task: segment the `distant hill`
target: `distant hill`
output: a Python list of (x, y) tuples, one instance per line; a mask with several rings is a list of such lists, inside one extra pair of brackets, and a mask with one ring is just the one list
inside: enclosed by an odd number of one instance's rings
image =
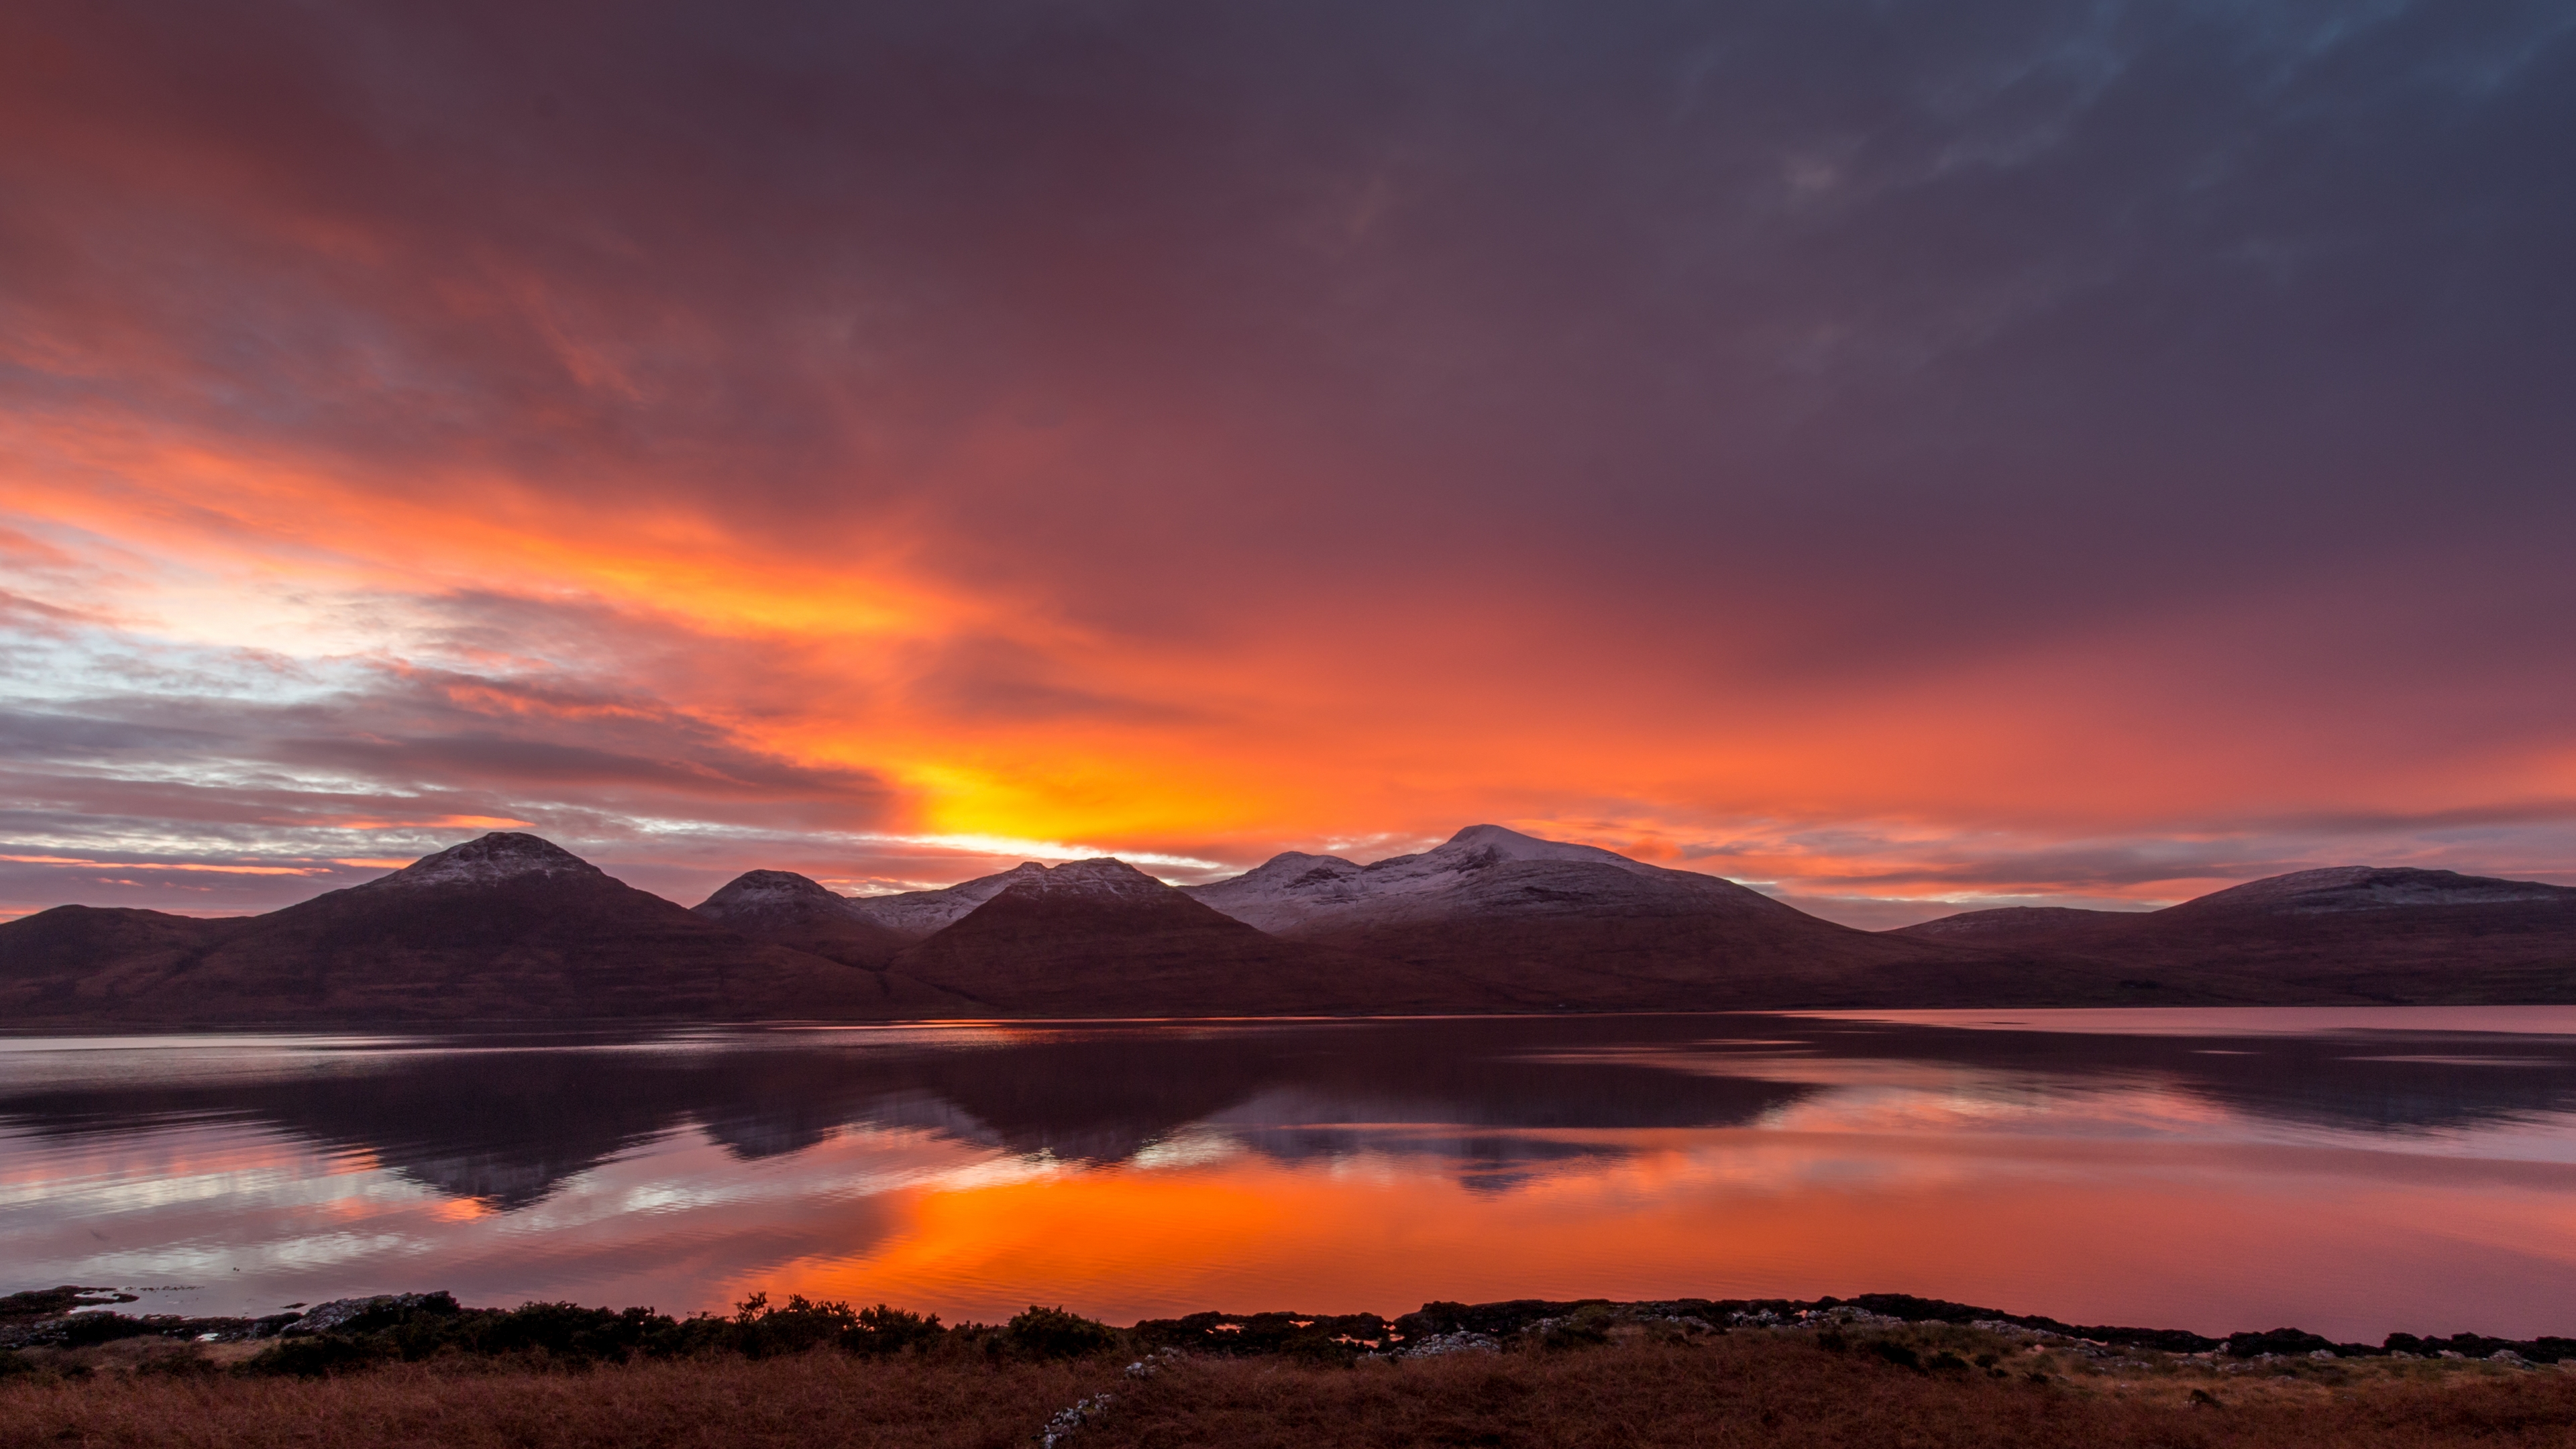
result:
[(261, 916), (203, 920), (138, 910), (63, 906), (0, 926), (0, 1021), (23, 1025), (192, 1025), (254, 1023), (1066, 1017), (2185, 1004), (2514, 1003), (2576, 1000), (2576, 889), (2431, 871), (2348, 867), (2257, 880), (2153, 913), (2020, 908), (1965, 913), (1890, 932), (1862, 932), (1823, 921), (1728, 881), (1483, 824), (1429, 851), (1363, 865), (1332, 856), (1286, 854), (1236, 878), (1182, 891), (1111, 858), (1022, 867), (940, 890), (853, 900), (789, 871), (746, 872), (691, 911), (622, 884), (563, 849), (528, 834), (487, 834), (376, 880)]
[(132, 1003), (149, 1007), (157, 987), (251, 925), (254, 917), (193, 918), (140, 909), (63, 905), (0, 926), (0, 1021), (22, 1024), (52, 1020), (109, 1019)]
[(1964, 913), (1883, 933), (1891, 937), (2019, 954), (2038, 960), (2091, 963), (2174, 999), (2242, 1003), (2536, 1003), (2576, 1001), (2576, 888), (2407, 868), (2333, 867), (2256, 880), (2149, 913), (2013, 907)]

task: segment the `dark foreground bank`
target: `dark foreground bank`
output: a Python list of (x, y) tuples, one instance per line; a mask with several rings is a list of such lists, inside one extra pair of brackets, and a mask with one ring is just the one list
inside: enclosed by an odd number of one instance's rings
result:
[(2545, 1339), (2466, 1356), (2495, 1339), (2338, 1346), (2287, 1330), (2215, 1340), (2167, 1330), (2088, 1328), (1889, 1294), (1849, 1300), (1433, 1304), (1403, 1317), (1203, 1314), (1118, 1328), (1038, 1307), (1003, 1324), (943, 1326), (933, 1317), (798, 1299), (691, 1318), (550, 1304), (476, 1311), (439, 1294), (342, 1301), (284, 1320), (178, 1320), (67, 1312), (82, 1289), (0, 1298), (0, 1400), (0, 1444), (795, 1445), (1397, 1445), (1425, 1444), (2412, 1445), (2576, 1444), (2576, 1343)]

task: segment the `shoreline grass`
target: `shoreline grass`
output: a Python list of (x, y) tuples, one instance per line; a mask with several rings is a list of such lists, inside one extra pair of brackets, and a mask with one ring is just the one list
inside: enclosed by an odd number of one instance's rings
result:
[(1063, 1449), (1306, 1446), (1486, 1445), (1552, 1449), (1621, 1445), (2159, 1446), (2163, 1449), (2569, 1445), (2576, 1442), (2576, 1371), (2465, 1360), (2277, 1361), (2237, 1369), (2141, 1356), (2105, 1362), (1947, 1326), (1867, 1336), (1778, 1328), (1677, 1336), (1623, 1335), (1576, 1348), (1525, 1347), (1338, 1365), (1289, 1355), (1165, 1356), (1136, 1373), (1123, 1350), (1045, 1361), (937, 1351), (865, 1358), (824, 1347), (759, 1360), (738, 1355), (569, 1365), (526, 1356), (391, 1362), (313, 1378), (228, 1372), (221, 1346), (128, 1341), (83, 1349), (84, 1373), (0, 1383), (0, 1449), (69, 1445), (244, 1449), (356, 1444), (451, 1449), (768, 1449), (772, 1446), (1023, 1446), (1077, 1402), (1094, 1408), (1062, 1441)]
[[(1325, 1333), (1360, 1321), (1212, 1315), (1113, 1329), (1054, 1310), (1032, 1310), (1013, 1324), (908, 1333), (901, 1342), (778, 1331), (840, 1321), (839, 1305), (795, 1305), (706, 1320), (698, 1343), (677, 1352), (607, 1354), (456, 1337), (410, 1340), (417, 1357), (386, 1352), (297, 1361), (274, 1340), (217, 1342), (147, 1335), (21, 1353), (21, 1371), (0, 1383), (0, 1449), (71, 1445), (254, 1449), (353, 1444), (471, 1449), (735, 1449), (843, 1445), (1144, 1449), (1455, 1445), (1590, 1449), (1594, 1446), (2155, 1446), (2159, 1449), (2576, 1445), (2576, 1365), (2419, 1356), (2184, 1352), (2099, 1342), (2010, 1324), (1903, 1321), (1847, 1307), (1784, 1323), (1718, 1326), (1644, 1305), (1584, 1305), (1573, 1313), (1533, 1314), (1534, 1305), (1437, 1305), (1489, 1324), (1517, 1309), (1520, 1327), (1502, 1336), (1465, 1329), (1407, 1337), (1395, 1354)], [(751, 1330), (720, 1343), (719, 1324)]]

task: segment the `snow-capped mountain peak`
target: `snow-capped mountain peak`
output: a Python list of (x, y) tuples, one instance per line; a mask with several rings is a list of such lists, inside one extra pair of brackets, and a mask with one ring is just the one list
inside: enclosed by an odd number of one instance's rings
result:
[(530, 877), (604, 878), (604, 873), (579, 857), (537, 836), (513, 832), (494, 832), (428, 856), (370, 884), (378, 886), (423, 887), (486, 886)]
[(1116, 858), (1104, 857), (1067, 862), (1040, 870), (1013, 883), (1008, 889), (1017, 897), (1058, 901), (1160, 900), (1169, 894), (1170, 887)]
[(710, 896), (701, 907), (723, 910), (759, 910), (796, 903), (812, 902), (830, 905), (849, 905), (849, 899), (800, 874), (775, 870), (754, 870), (742, 874)]
[(1469, 869), (1500, 862), (1567, 861), (1609, 865), (1641, 873), (1659, 873), (1659, 869), (1600, 847), (1541, 839), (1489, 823), (1464, 827), (1440, 846), (1418, 855), (1381, 860), (1366, 868), (1372, 871), (1396, 871), (1414, 862), (1432, 863), (1442, 870)]

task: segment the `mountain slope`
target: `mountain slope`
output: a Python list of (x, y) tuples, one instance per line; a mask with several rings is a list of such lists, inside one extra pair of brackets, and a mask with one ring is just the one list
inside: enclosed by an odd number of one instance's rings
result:
[(1961, 913), (1880, 933), (1904, 938), (1962, 944), (2027, 944), (2055, 940), (2097, 925), (2112, 924), (2137, 913), (2062, 907), (2004, 907)]
[(895, 959), (893, 970), (980, 1002), (996, 1012), (1080, 1016), (1246, 1015), (1490, 1009), (1494, 999), (1469, 982), (1274, 937), (1224, 915), (1117, 860), (1095, 859), (1026, 871), (981, 905)]
[[(909, 1014), (871, 974), (779, 946), (756, 944), (666, 901), (618, 882), (572, 854), (533, 836), (498, 832), (441, 852), (385, 877), (182, 941), (185, 929), (142, 923), (151, 938), (109, 960), (9, 949), (5, 990), (19, 1020), (82, 1019), (168, 1023), (497, 1019), (859, 1017)], [(0, 927), (0, 941), (31, 924)]]
[(1047, 868), (1030, 861), (1007, 871), (943, 888), (851, 899), (850, 905), (860, 917), (881, 926), (906, 943), (922, 940), (960, 919), (1012, 885), (1042, 875)]
[(2423, 1004), (2576, 1002), (2576, 888), (2406, 868), (2336, 867), (2256, 880), (2149, 913), (2014, 908), (1964, 913), (1883, 934), (1930, 943), (1967, 943), (2061, 965), (2084, 963), (2155, 981), (2157, 991), (2246, 1004), (2354, 1003)]

